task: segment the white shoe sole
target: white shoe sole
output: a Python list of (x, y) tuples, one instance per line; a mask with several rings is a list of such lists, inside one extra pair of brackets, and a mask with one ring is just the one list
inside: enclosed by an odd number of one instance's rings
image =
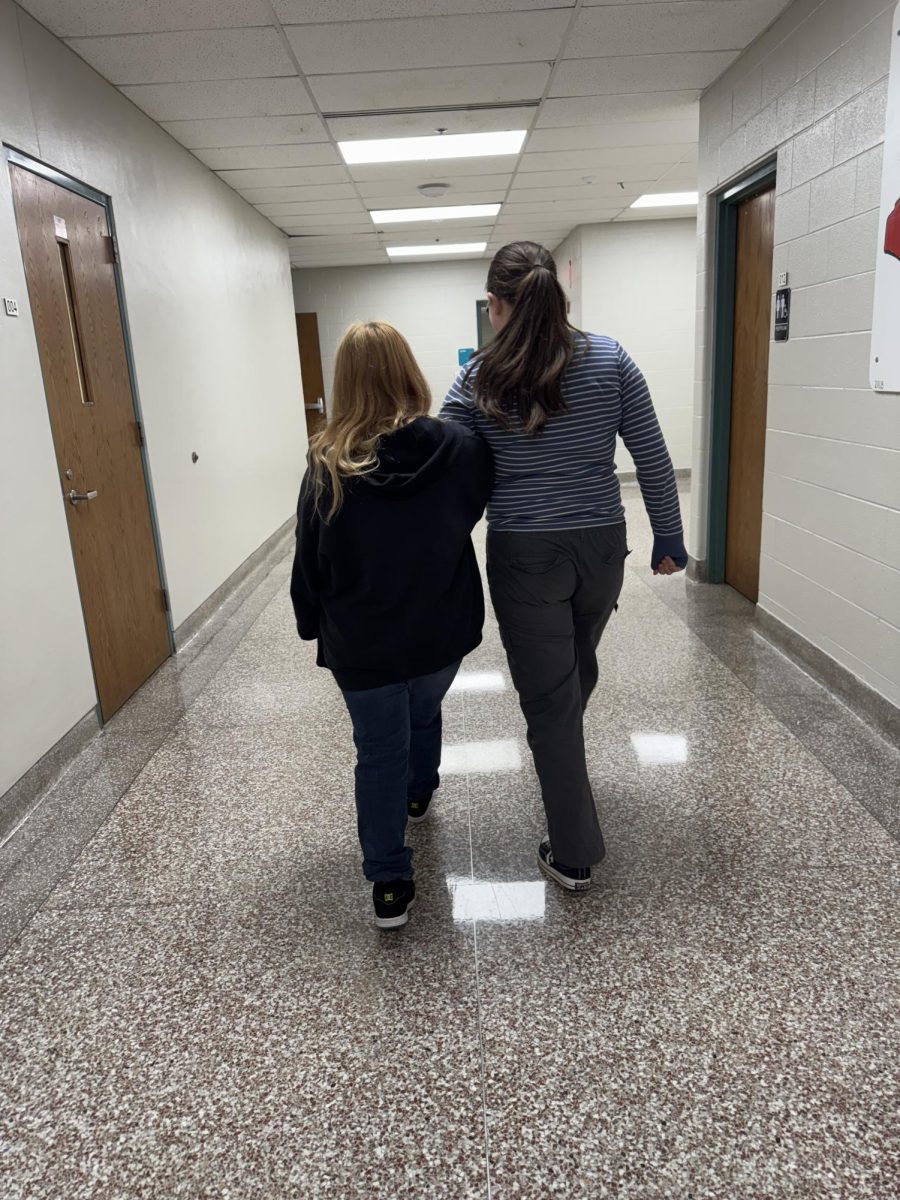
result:
[(378, 928), (386, 930), (401, 928), (408, 922), (408, 916), (410, 909), (415, 905), (415, 896), (403, 913), (395, 917), (382, 918), (375, 915), (375, 923)]
[(421, 816), (413, 816), (408, 813), (408, 822), (417, 825), (424, 823), (429, 818), (430, 808), (426, 813)]
[(538, 854), (538, 863), (541, 870), (544, 874), (565, 889), (574, 892), (587, 892), (591, 886), (591, 879), (576, 881), (558, 871), (551, 865), (545, 862), (542, 857)]

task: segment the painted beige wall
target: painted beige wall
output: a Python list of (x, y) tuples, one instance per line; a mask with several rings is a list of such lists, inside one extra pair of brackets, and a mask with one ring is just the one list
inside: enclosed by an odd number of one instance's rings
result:
[[(117, 221), (124, 283), (166, 570), (176, 625), (198, 607), (292, 512), (306, 446), (287, 252), (284, 236), (50, 34), (7, 0), (0, 0), (0, 139), (112, 195)], [(4, 491), (2, 545), (5, 587), (0, 591), (2, 742), (0, 749), (0, 794), (94, 706), (95, 697), (5, 165), (0, 172), (0, 292), (19, 299), (20, 319), (0, 318)]]
[(477, 346), (476, 302), (484, 297), (488, 262), (485, 258), (441, 263), (399, 264), (295, 270), (293, 274), (296, 312), (317, 312), (327, 402), (331, 392), (334, 354), (347, 325), (358, 320), (386, 320), (405, 335), (431, 388), (434, 406), (438, 408), (458, 370), (458, 349)]
[[(700, 192), (708, 196), (778, 153), (774, 275), (788, 270), (793, 291), (791, 341), (770, 346), (769, 385), (760, 606), (815, 644), (896, 705), (900, 703), (900, 396), (878, 395), (869, 389), (869, 358), (889, 60), (897, 0), (797, 0), (705, 95), (701, 103)], [(692, 553), (706, 557), (707, 497), (711, 360), (713, 205), (701, 203)]]

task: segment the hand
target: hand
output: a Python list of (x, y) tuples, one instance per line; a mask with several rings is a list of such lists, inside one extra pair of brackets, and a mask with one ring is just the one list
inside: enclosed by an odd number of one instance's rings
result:
[(671, 556), (665, 556), (653, 572), (654, 575), (662, 575), (666, 576), (678, 573), (684, 569), (676, 565)]

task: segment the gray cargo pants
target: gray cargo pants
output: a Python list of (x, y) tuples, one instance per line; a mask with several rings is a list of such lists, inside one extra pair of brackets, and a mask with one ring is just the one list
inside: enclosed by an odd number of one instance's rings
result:
[(488, 539), (488, 573), (490, 590), (513, 680), (527, 724), (529, 742), (541, 788), (553, 854), (558, 862), (575, 867), (588, 867), (602, 860), (604, 848), (585, 760), (583, 714), (598, 678), (596, 649), (621, 592), (627, 548), (625, 523), (588, 529), (529, 533), (490, 532)]

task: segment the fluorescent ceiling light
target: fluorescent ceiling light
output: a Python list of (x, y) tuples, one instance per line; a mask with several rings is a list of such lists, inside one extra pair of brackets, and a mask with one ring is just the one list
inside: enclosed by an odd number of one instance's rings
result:
[(484, 252), (486, 248), (486, 241), (471, 243), (445, 244), (436, 243), (428, 245), (387, 247), (386, 252), (391, 257), (408, 257), (430, 255), (475, 254)]
[(338, 147), (346, 164), (383, 163), (493, 156), (519, 154), (526, 135), (526, 130), (381, 139), (338, 142)]
[(698, 204), (698, 192), (683, 192), (682, 193), (644, 194), (632, 203), (631, 208), (669, 207), (674, 206), (692, 206)]
[(484, 204), (418, 207), (402, 209), (382, 210), (373, 210), (369, 213), (376, 224), (423, 221), (439, 221), (454, 219), (495, 217), (501, 208), (501, 203)]

